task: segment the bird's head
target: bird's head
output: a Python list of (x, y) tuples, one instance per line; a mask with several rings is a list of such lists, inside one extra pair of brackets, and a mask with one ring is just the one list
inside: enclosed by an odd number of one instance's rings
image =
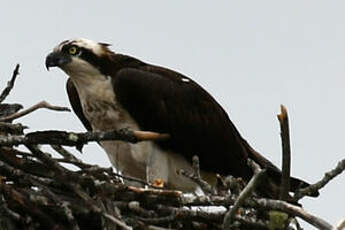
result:
[(79, 75), (85, 73), (89, 74), (94, 72), (96, 74), (104, 70), (103, 65), (105, 65), (110, 55), (114, 53), (108, 49), (109, 44), (101, 43), (86, 39), (76, 39), (72, 40), (67, 40), (60, 43), (46, 58), (45, 64), (48, 71), (50, 67), (59, 67), (69, 75), (71, 76), (75, 75)]

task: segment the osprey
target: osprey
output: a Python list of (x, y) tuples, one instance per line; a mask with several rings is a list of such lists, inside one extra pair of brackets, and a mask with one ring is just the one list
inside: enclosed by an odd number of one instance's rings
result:
[[(216, 179), (215, 174), (230, 175), (242, 178), (247, 181), (253, 176), (253, 170), (246, 164), (249, 157), (268, 171), (269, 183), (277, 186), (266, 186), (265, 196), (275, 197), (278, 193), (281, 175), (280, 170), (252, 148), (241, 136), (223, 109), (209, 93), (187, 76), (166, 68), (149, 64), (130, 56), (114, 53), (109, 49), (109, 45), (85, 39), (64, 40), (46, 58), (46, 67), (60, 67), (69, 77), (67, 84), (67, 91), (72, 108), (87, 130), (100, 131), (107, 131), (124, 128), (168, 133), (171, 137), (167, 140), (156, 142), (152, 141), (133, 144), (120, 141), (101, 141), (100, 144), (105, 150), (114, 167), (123, 174), (147, 180), (151, 183), (157, 179), (162, 179), (168, 188), (186, 191), (193, 191), (197, 188), (193, 182), (177, 173), (178, 169), (190, 169), (192, 156), (197, 154), (200, 160), (201, 176), (213, 185)], [(291, 177), (291, 192), (300, 187), (307, 187), (307, 182)]]

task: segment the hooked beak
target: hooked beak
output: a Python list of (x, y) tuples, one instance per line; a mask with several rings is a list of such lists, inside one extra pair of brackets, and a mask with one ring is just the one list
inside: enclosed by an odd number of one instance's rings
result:
[(56, 51), (54, 51), (51, 53), (46, 57), (45, 64), (48, 71), (50, 67), (61, 67), (67, 64), (72, 61), (71, 57), (68, 55), (64, 53)]

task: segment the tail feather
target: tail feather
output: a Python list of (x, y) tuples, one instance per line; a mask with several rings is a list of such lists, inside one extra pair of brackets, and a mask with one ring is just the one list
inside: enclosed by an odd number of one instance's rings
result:
[[(263, 168), (267, 169), (267, 174), (272, 181), (273, 182), (278, 186), (280, 186), (281, 182), (281, 177), (282, 175), (281, 170), (274, 165), (268, 160), (259, 153), (252, 148), (245, 140), (243, 140), (246, 147), (247, 147), (248, 153), (248, 157), (253, 160), (257, 163)], [(302, 180), (297, 178), (291, 177), (290, 180), (290, 191), (294, 193), (297, 189), (304, 188), (308, 187), (310, 184)], [(320, 196), (318, 191), (315, 192), (309, 195), (309, 196), (314, 197)]]
[[(295, 192), (296, 190), (310, 186), (310, 184), (298, 178), (292, 177), (290, 177), (290, 190), (291, 192)], [(268, 168), (267, 173), (269, 177), (273, 180), (275, 184), (280, 185), (281, 183), (281, 177), (282, 175), (280, 169), (279, 171), (273, 170), (270, 168)], [(309, 196), (314, 197), (320, 196), (318, 191), (315, 192), (309, 195)]]
[[(293, 189), (293, 192), (297, 190), (298, 189), (302, 188), (306, 188), (306, 187), (310, 186), (310, 184), (302, 180), (297, 178), (291, 177), (290, 180), (290, 186), (292, 191)], [(317, 197), (319, 196), (319, 192), (317, 191), (315, 192), (314, 192), (310, 194), (308, 195), (312, 197)]]

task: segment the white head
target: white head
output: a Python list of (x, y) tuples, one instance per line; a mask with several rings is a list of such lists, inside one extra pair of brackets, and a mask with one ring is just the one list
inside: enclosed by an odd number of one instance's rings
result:
[(78, 38), (80, 39), (74, 39), (66, 40), (62, 42), (56, 47), (55, 46), (54, 51), (61, 51), (65, 45), (70, 46), (72, 46), (73, 45), (78, 47), (82, 47), (93, 52), (95, 54), (99, 56), (103, 55), (104, 53), (104, 47), (108, 47), (109, 45), (110, 44), (101, 43), (91, 40), (83, 38)]
[(48, 55), (46, 59), (46, 66), (48, 70), (50, 66), (51, 67), (58, 67), (65, 71), (69, 76), (86, 75), (84, 74), (93, 75), (98, 75), (102, 72), (104, 73), (108, 68), (110, 57), (114, 53), (108, 49), (109, 44), (102, 43), (82, 38), (83, 39), (64, 40), (66, 41), (61, 42), (58, 46), (54, 48), (53, 52)]

